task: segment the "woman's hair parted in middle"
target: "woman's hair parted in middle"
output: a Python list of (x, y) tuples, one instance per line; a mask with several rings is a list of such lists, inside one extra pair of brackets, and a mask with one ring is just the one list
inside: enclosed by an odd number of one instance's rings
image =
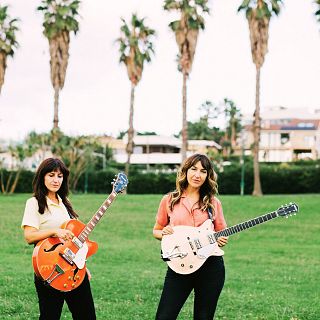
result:
[(67, 198), (69, 191), (69, 187), (68, 183), (69, 179), (69, 170), (61, 160), (57, 158), (47, 158), (40, 164), (37, 170), (32, 183), (33, 187), (34, 195), (38, 201), (39, 207), (39, 213), (43, 214), (46, 207), (47, 209), (47, 204), (46, 197), (48, 193), (48, 190), (44, 183), (45, 175), (50, 172), (54, 172), (59, 171), (63, 174), (63, 180), (60, 188), (57, 193), (61, 198), (69, 213), (74, 217), (79, 217), (74, 211), (71, 204)]
[(170, 210), (172, 210), (174, 205), (179, 201), (183, 193), (188, 186), (187, 175), (187, 171), (198, 162), (200, 161), (202, 166), (207, 172), (207, 176), (205, 181), (200, 188), (200, 205), (202, 210), (206, 210), (209, 208), (214, 209), (213, 205), (211, 204), (211, 200), (218, 192), (217, 175), (214, 170), (212, 164), (210, 160), (206, 155), (202, 154), (196, 153), (185, 160), (182, 164), (177, 174), (176, 183), (176, 190), (171, 193)]

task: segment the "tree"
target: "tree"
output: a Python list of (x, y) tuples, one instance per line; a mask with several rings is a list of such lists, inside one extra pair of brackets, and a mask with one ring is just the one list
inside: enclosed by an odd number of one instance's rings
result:
[(182, 139), (182, 148), (181, 150), (182, 160), (186, 159), (188, 135), (187, 110), (187, 87), (186, 83), (192, 68), (193, 61), (195, 53), (199, 30), (205, 27), (204, 19), (201, 15), (201, 13), (209, 13), (209, 9), (207, 5), (208, 0), (198, 0), (194, 1), (188, 0), (165, 0), (164, 9), (168, 11), (175, 10), (180, 11), (180, 19), (170, 23), (169, 26), (175, 34), (177, 44), (179, 49), (178, 60), (178, 70), (182, 72), (183, 76), (182, 103), (182, 129), (181, 133)]
[(193, 122), (189, 122), (188, 120), (188, 138), (191, 140), (207, 140), (214, 141), (218, 143), (219, 143), (223, 134), (217, 127), (211, 127), (202, 119), (198, 120), (200, 121)]
[(199, 108), (199, 110), (202, 115), (200, 119), (203, 120), (209, 127), (209, 122), (214, 119), (218, 118), (221, 112), (219, 106), (214, 105), (211, 101), (207, 100), (204, 103), (203, 102)]
[(11, 158), (11, 166), (10, 171), (6, 175), (4, 168), (0, 164), (0, 182), (1, 192), (4, 194), (13, 194), (17, 186), (20, 176), (22, 170), (24, 166), (24, 160), (28, 157), (32, 156), (35, 151), (35, 147), (33, 145), (26, 143), (21, 143), (15, 146), (11, 145), (8, 148)]
[(224, 111), (227, 121), (226, 134), (227, 132), (227, 139), (230, 143), (230, 147), (231, 147), (230, 153), (232, 153), (236, 145), (236, 141), (238, 132), (240, 131), (240, 127), (241, 115), (240, 111), (232, 100), (225, 98), (224, 101)]
[(262, 192), (260, 180), (259, 157), (259, 145), (261, 125), (260, 120), (260, 71), (264, 62), (265, 56), (268, 50), (269, 24), (272, 15), (278, 15), (280, 11), (280, 4), (283, 0), (244, 0), (238, 9), (238, 11), (245, 11), (249, 26), (252, 58), (256, 68), (256, 86), (255, 107), (253, 127), (253, 134), (254, 138), (253, 149), (254, 183), (253, 190), (253, 195), (257, 196), (261, 196)]
[(11, 19), (7, 12), (8, 6), (4, 6), (0, 5), (0, 93), (4, 83), (5, 73), (7, 65), (7, 56), (13, 57), (16, 49), (19, 45), (16, 39), (16, 32), (19, 30), (16, 24), (18, 20), (17, 18)]
[(187, 127), (187, 131), (188, 139), (190, 140), (194, 139), (195, 140), (212, 140), (218, 142), (221, 137), (221, 133), (217, 127), (212, 126), (212, 120), (218, 118), (220, 111), (219, 106), (214, 105), (211, 101), (207, 100), (200, 105), (199, 109), (200, 113), (200, 120), (193, 122), (187, 122), (188, 126)]
[(319, 23), (320, 21), (320, 0), (316, 0), (315, 3), (316, 3), (318, 7), (316, 12), (315, 13), (316, 17), (317, 16)]
[(94, 137), (86, 136), (79, 136), (73, 137), (64, 135), (61, 131), (53, 134), (58, 134), (58, 142), (51, 146), (53, 153), (59, 155), (59, 156), (70, 170), (70, 178), (69, 182), (70, 184), (71, 190), (76, 190), (77, 185), (80, 178), (86, 171), (90, 166), (93, 167), (98, 157), (105, 155), (96, 153), (96, 151), (99, 147), (99, 144)]
[(57, 128), (48, 133), (43, 133), (37, 134), (36, 132), (32, 132), (26, 137), (25, 142), (28, 145), (32, 145), (35, 151), (43, 153), (37, 156), (39, 162), (43, 161), (46, 157), (53, 155), (56, 157), (61, 158), (70, 170), (70, 184), (71, 190), (75, 190), (79, 179), (89, 166), (94, 166), (99, 158), (103, 161), (107, 160), (106, 156), (110, 149), (104, 149), (96, 138), (89, 136), (76, 136), (74, 137), (65, 135), (62, 131)]
[(79, 28), (79, 24), (77, 20), (79, 5), (80, 1), (74, 0), (42, 0), (42, 6), (37, 7), (37, 10), (42, 11), (44, 15), (44, 20), (43, 25), (44, 29), (43, 33), (47, 38), (49, 42), (51, 80), (54, 91), (54, 111), (53, 128), (58, 128), (59, 120), (58, 116), (59, 100), (59, 92), (63, 89), (65, 80), (69, 56), (70, 32), (74, 32), (76, 34)]
[(131, 93), (130, 104), (129, 119), (128, 140), (126, 148), (127, 158), (125, 169), (126, 174), (129, 175), (130, 160), (133, 152), (133, 143), (134, 129), (133, 125), (134, 107), (134, 98), (135, 88), (141, 79), (144, 65), (145, 62), (151, 62), (151, 54), (154, 53), (152, 38), (155, 34), (154, 30), (146, 26), (144, 22), (145, 18), (139, 19), (136, 14), (132, 14), (130, 26), (122, 17), (123, 24), (120, 29), (122, 35), (116, 40), (119, 44), (120, 62), (126, 65), (128, 77), (131, 83)]

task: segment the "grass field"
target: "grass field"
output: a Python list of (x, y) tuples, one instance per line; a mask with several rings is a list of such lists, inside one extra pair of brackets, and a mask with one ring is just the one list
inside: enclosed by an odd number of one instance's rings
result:
[[(320, 232), (319, 228), (320, 204), (320, 195), (278, 195), (259, 198), (248, 196), (220, 196), (227, 221), (230, 226), (277, 209), (280, 205), (295, 201), (300, 207), (300, 212), (295, 216), (288, 219), (278, 218), (262, 225), (230, 237), (228, 246), (225, 247), (226, 281), (218, 306), (215, 319), (235, 320), (266, 319), (315, 320), (320, 319), (320, 277), (319, 258)], [(152, 227), (161, 195), (119, 195), (93, 233), (90, 239), (99, 242), (99, 251), (90, 258), (87, 264), (93, 276), (91, 283), (96, 306), (97, 318), (105, 320), (152, 320), (157, 306), (167, 265), (161, 261), (159, 253), (160, 242), (152, 238)], [(25, 194), (10, 196), (0, 196), (1, 257), (0, 268), (0, 319), (38, 319), (38, 307), (33, 281), (33, 272), (31, 262), (33, 246), (27, 245), (24, 241), (20, 225), (26, 199), (31, 195)], [(107, 197), (102, 195), (73, 195), (71, 199), (83, 222), (87, 222)], [(181, 312), (179, 319), (187, 320), (192, 318), (192, 295)], [(62, 319), (71, 319), (69, 312), (64, 308)]]

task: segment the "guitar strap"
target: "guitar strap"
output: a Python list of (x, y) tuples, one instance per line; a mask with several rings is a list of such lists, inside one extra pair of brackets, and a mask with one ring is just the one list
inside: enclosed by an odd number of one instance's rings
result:
[(213, 218), (212, 208), (210, 207), (208, 207), (208, 214), (211, 221), (213, 224), (214, 219)]

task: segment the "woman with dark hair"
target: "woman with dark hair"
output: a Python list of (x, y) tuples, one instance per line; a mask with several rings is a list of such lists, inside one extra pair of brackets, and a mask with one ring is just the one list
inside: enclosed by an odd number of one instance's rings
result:
[[(209, 217), (212, 221), (212, 230), (217, 231), (226, 228), (226, 223), (224, 217), (221, 203), (216, 196), (218, 192), (217, 180), (217, 176), (208, 157), (202, 154), (194, 154), (184, 161), (177, 174), (176, 185), (176, 189), (162, 198), (156, 217), (156, 222), (153, 229), (153, 234), (156, 239), (162, 240), (163, 237), (174, 233), (174, 226), (185, 226), (200, 227)], [(156, 315), (156, 320), (173, 320), (177, 318), (180, 311), (192, 290), (194, 290), (194, 319), (213, 319), (218, 299), (224, 284), (225, 276), (225, 270), (222, 256), (210, 256), (199, 269), (192, 273), (188, 274), (183, 274), (177, 273), (168, 267), (161, 296)], [(217, 241), (219, 246), (224, 246), (228, 241), (227, 237), (220, 237)]]
[[(77, 218), (78, 216), (73, 209), (71, 204), (67, 197), (69, 192), (68, 180), (69, 176), (69, 171), (65, 165), (60, 159), (54, 158), (48, 158), (41, 163), (36, 172), (33, 182), (33, 187), (34, 193), (33, 197), (27, 200), (21, 226), (24, 231), (24, 235), (25, 239), (28, 244), (35, 244), (39, 241), (51, 237), (57, 237), (66, 241), (71, 240), (74, 236), (70, 230), (61, 228), (61, 225), (68, 220)], [(90, 286), (88, 274), (87, 274), (79, 287), (71, 291), (65, 292), (61, 292), (45, 284), (35, 275), (34, 280), (39, 302), (40, 315), (39, 319), (52, 320), (60, 319), (63, 305), (65, 300), (72, 315), (73, 319), (96, 319), (94, 304)]]

